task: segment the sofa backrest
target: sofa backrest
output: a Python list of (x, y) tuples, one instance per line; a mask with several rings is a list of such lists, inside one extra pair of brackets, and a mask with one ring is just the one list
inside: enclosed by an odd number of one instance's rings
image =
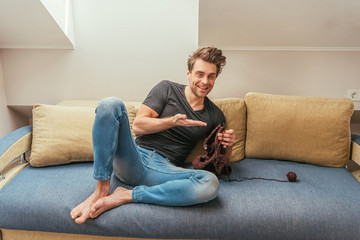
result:
[[(255, 158), (287, 160), (303, 162), (333, 167), (344, 167), (349, 159), (350, 149), (350, 120), (354, 107), (350, 100), (342, 98), (306, 97), (285, 96), (255, 93), (246, 94), (245, 99), (237, 98), (216, 99), (212, 101), (224, 112), (228, 129), (234, 129), (236, 133), (236, 139), (230, 161), (241, 161), (244, 157)], [(30, 164), (37, 167), (62, 164), (76, 161), (93, 160), (92, 151), (91, 130), (95, 115), (95, 111), (98, 101), (69, 100), (61, 102), (57, 106), (43, 105), (39, 104), (34, 106), (33, 113), (33, 128), (32, 149), (30, 159)], [(199, 141), (185, 161), (190, 163), (196, 156), (206, 154), (202, 145), (204, 139)], [(130, 124), (131, 126), (141, 102), (125, 102), (129, 115)], [(84, 109), (68, 108), (68, 106), (84, 107)], [(66, 124), (66, 129), (61, 128)]]
[(250, 93), (245, 96), (245, 101), (247, 109), (247, 123), (245, 155), (249, 158), (258, 158), (288, 160), (303, 162), (332, 167), (344, 167), (349, 159), (351, 138), (350, 125), (350, 121), (354, 108), (353, 104), (349, 99), (343, 98), (310, 97), (302, 96), (284, 96), (268, 94)]

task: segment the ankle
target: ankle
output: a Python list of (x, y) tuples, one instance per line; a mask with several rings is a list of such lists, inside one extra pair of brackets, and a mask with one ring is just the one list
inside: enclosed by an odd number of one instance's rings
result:
[(97, 195), (103, 197), (101, 196), (106, 196), (110, 194), (110, 182), (109, 180), (105, 181), (98, 180), (97, 183), (95, 192)]
[(121, 199), (122, 203), (129, 203), (133, 202), (132, 195), (133, 190), (123, 188), (119, 187), (116, 189), (115, 190), (113, 194), (115, 194), (117, 199)]
[(132, 192), (134, 191), (130, 190), (128, 190), (125, 192), (126, 196), (126, 202), (128, 203), (132, 203), (133, 201), (132, 196)]

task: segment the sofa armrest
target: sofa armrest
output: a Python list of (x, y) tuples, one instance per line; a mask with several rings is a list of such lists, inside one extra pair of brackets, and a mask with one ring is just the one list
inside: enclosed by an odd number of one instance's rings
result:
[(352, 160), (359, 165), (360, 165), (360, 135), (354, 134), (352, 134), (351, 137), (352, 142), (351, 143), (351, 152), (350, 159)]
[(32, 135), (32, 126), (26, 126), (21, 128), (20, 128), (12, 132), (0, 139), (0, 175), (2, 171), (11, 161), (12, 161), (17, 157), (25, 153), (31, 149)]

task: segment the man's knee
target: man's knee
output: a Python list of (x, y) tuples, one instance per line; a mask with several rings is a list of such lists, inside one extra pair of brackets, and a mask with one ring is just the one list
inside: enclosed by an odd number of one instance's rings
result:
[(198, 180), (200, 184), (199, 188), (195, 191), (197, 191), (197, 200), (199, 203), (206, 202), (210, 201), (217, 197), (219, 189), (219, 181), (217, 177), (213, 173), (205, 171), (199, 171), (197, 174)]
[(109, 114), (118, 113), (118, 114), (124, 110), (126, 110), (126, 108), (124, 102), (120, 99), (116, 97), (109, 97), (102, 99), (98, 104), (96, 111), (97, 115), (100, 112), (104, 114)]
[(219, 181), (216, 175), (212, 173), (209, 172), (206, 178), (207, 180), (208, 192), (208, 196), (207, 196), (209, 200), (211, 200), (217, 197), (219, 190)]

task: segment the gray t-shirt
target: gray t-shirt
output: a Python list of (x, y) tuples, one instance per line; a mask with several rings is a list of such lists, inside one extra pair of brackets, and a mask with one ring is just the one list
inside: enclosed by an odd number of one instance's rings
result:
[(179, 113), (186, 115), (188, 119), (199, 120), (207, 123), (206, 127), (199, 126), (189, 127), (175, 127), (154, 134), (138, 135), (135, 142), (140, 146), (145, 148), (154, 150), (170, 160), (172, 162), (177, 165), (181, 165), (185, 160), (187, 156), (194, 147), (197, 142), (210, 134), (212, 130), (220, 124), (225, 124), (225, 117), (221, 110), (205, 96), (204, 108), (198, 111), (194, 111), (187, 101), (185, 95), (185, 85), (180, 84), (165, 80), (157, 84), (149, 93), (143, 103), (159, 114), (159, 118), (163, 118), (175, 115)]

